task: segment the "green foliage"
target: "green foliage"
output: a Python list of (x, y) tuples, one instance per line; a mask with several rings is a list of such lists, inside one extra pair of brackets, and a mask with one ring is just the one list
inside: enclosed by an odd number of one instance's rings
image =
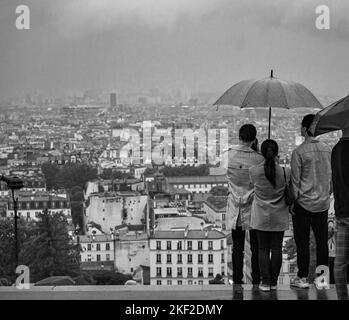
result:
[[(6, 278), (9, 282), (13, 282), (16, 278), (15, 271), (15, 249), (14, 226), (14, 219), (0, 219), (0, 278)], [(18, 219), (18, 248), (21, 249), (25, 241), (30, 237), (34, 230), (33, 223), (27, 223), (22, 219)]]
[(21, 263), (27, 265), (30, 269), (31, 282), (36, 282), (50, 276), (74, 276), (79, 269), (79, 252), (80, 248), (76, 245), (73, 245), (68, 234), (67, 228), (68, 224), (66, 218), (62, 213), (48, 214), (47, 211), (39, 215), (39, 219), (35, 224), (33, 229), (29, 236), (23, 244), (20, 253), (20, 259)]
[(72, 219), (74, 225), (78, 225), (82, 231), (83, 221), (83, 206), (84, 196), (83, 194), (85, 185), (88, 181), (96, 179), (98, 176), (96, 169), (84, 163), (73, 163), (60, 166), (56, 164), (45, 163), (41, 166), (46, 179), (48, 189), (54, 189), (63, 188), (67, 190), (70, 196), (71, 204)]
[(229, 192), (228, 188), (224, 186), (217, 186), (213, 187), (210, 191), (210, 195), (211, 194), (214, 196), (228, 196)]
[(126, 275), (118, 272), (110, 271), (96, 271), (94, 272), (90, 272), (90, 274), (96, 282), (96, 285), (124, 285), (126, 281), (131, 280), (133, 276), (129, 275)]
[(125, 173), (118, 171), (116, 171), (110, 168), (106, 168), (108, 169), (104, 169), (100, 176), (101, 179), (110, 180), (115, 179), (113, 180), (117, 180), (130, 179), (135, 177), (130, 173)]
[(96, 169), (84, 163), (72, 163), (61, 166), (58, 166), (57, 164), (45, 163), (42, 166), (42, 172), (44, 173), (46, 180), (48, 190), (62, 188), (72, 191), (72, 189), (78, 187), (83, 190), (85, 186), (88, 181), (98, 178), (97, 169)]
[(174, 167), (170, 167), (166, 166), (159, 171), (164, 174), (164, 176), (168, 177), (175, 176), (204, 176), (209, 175), (209, 166), (205, 165), (201, 165), (196, 167), (187, 165), (181, 165), (183, 166)]

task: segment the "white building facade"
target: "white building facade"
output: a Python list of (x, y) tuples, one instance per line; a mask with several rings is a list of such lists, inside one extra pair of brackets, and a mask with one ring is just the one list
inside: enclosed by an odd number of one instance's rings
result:
[(182, 231), (155, 231), (150, 238), (150, 285), (204, 285), (209, 284), (209, 280), (214, 278), (216, 274), (221, 274), (224, 278), (227, 274), (227, 240), (225, 234), (216, 230), (186, 230)]

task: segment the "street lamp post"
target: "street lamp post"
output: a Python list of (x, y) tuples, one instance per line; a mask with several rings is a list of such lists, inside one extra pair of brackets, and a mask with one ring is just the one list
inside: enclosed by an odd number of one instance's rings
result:
[(4, 181), (7, 185), (11, 192), (13, 202), (14, 212), (14, 225), (15, 231), (14, 229), (15, 243), (15, 265), (17, 269), (18, 263), (18, 234), (17, 223), (18, 217), (17, 213), (18, 207), (18, 192), (24, 185), (23, 186), (23, 181), (17, 177), (13, 177), (9, 178), (10, 177), (4, 177), (3, 174), (0, 178), (0, 180)]

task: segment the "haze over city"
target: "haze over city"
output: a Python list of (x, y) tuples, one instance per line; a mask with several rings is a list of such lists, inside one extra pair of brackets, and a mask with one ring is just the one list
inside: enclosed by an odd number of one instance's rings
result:
[[(97, 2), (89, 0), (65, 0), (59, 1), (29, 0), (25, 1), (1, 0), (0, 5), (0, 71), (0, 96), (5, 97), (34, 92), (55, 95), (71, 90), (82, 90), (98, 88), (120, 92), (140, 91), (153, 87), (164, 89), (185, 88), (196, 91), (221, 92), (236, 82), (246, 78), (260, 78), (268, 76), (272, 67), (277, 78), (301, 82), (317, 95), (332, 95), (338, 98), (348, 93), (346, 88), (349, 69), (347, 59), (349, 52), (349, 20), (347, 15), (349, 4), (344, 1), (309, 1), (260, 0), (233, 1), (223, 0), (207, 1), (181, 0), (171, 1), (101, 0)], [(29, 5), (31, 16), (31, 30), (18, 31), (15, 27), (15, 7), (20, 4)], [(318, 4), (328, 5), (331, 10), (331, 30), (317, 30), (315, 26), (316, 15), (315, 9)]]

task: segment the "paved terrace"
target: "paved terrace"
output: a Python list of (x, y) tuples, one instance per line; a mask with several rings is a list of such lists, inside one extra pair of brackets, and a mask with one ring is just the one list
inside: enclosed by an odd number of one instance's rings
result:
[(280, 286), (277, 291), (267, 292), (262, 292), (250, 285), (244, 285), (242, 291), (234, 289), (229, 285), (206, 285), (202, 286), (58, 286), (54, 287), (50, 286), (45, 286), (39, 287), (33, 286), (28, 290), (19, 290), (14, 287), (0, 287), (0, 300), (337, 300), (336, 290), (333, 285), (329, 290), (318, 290), (313, 286), (309, 289), (294, 289), (287, 286)]

